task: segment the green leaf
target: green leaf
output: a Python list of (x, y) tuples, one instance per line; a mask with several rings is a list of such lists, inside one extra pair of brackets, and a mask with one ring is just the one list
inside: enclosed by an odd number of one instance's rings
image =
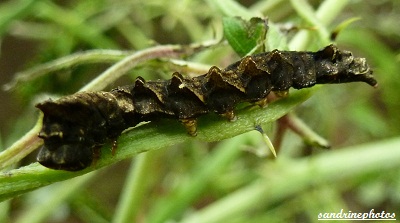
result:
[(266, 24), (264, 20), (260, 18), (253, 18), (249, 20), (251, 21), (246, 21), (238, 17), (225, 17), (223, 20), (223, 28), (225, 37), (231, 46), (238, 55), (242, 57), (250, 53), (255, 51), (262, 43), (265, 38), (265, 34), (267, 29)]
[(361, 20), (361, 18), (359, 17), (353, 17), (355, 18), (351, 18), (346, 20), (342, 22), (338, 25), (336, 27), (332, 32), (331, 35), (331, 40), (333, 40), (334, 41), (339, 33), (343, 30), (345, 29), (351, 24), (359, 20)]

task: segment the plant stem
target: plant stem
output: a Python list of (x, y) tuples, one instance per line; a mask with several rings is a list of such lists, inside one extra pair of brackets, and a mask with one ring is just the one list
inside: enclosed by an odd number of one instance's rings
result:
[(193, 53), (205, 47), (208, 47), (217, 43), (216, 41), (211, 41), (201, 44), (194, 44), (188, 47), (185, 47), (181, 45), (163, 45), (157, 46), (139, 51), (125, 58), (114, 65), (101, 74), (84, 87), (79, 90), (82, 91), (98, 91), (102, 90), (112, 83), (120, 77), (136, 66), (140, 63), (152, 59), (165, 57), (172, 58), (189, 54)]
[[(336, 16), (340, 13), (347, 4), (349, 0), (326, 0), (322, 2), (318, 9), (315, 13), (315, 16), (319, 21), (322, 25), (327, 26), (331, 23)], [(294, 50), (306, 50), (311, 40), (311, 32), (306, 30), (302, 30), (296, 34), (290, 42), (289, 45), (289, 49)]]
[(295, 160), (291, 160), (277, 159), (278, 162), (266, 165), (266, 171), (272, 174), (259, 178), (261, 179), (217, 201), (203, 209), (193, 213), (180, 222), (185, 223), (196, 223), (205, 222), (209, 223), (229, 221), (237, 216), (242, 216), (246, 213), (261, 206), (269, 206), (290, 196), (306, 189), (314, 185), (336, 183), (346, 179), (353, 179), (372, 172), (381, 172), (386, 170), (400, 168), (400, 153), (397, 151), (400, 146), (400, 138), (396, 138), (388, 140), (364, 145), (356, 146), (314, 156)]
[(84, 176), (79, 177), (66, 182), (60, 183), (62, 184), (57, 186), (53, 192), (53, 196), (46, 197), (46, 201), (30, 206), (30, 208), (23, 212), (23, 215), (19, 216), (19, 218), (14, 222), (19, 223), (39, 223), (44, 221), (47, 217), (53, 213), (54, 209), (59, 207), (61, 203), (62, 203), (68, 198), (77, 193), (82, 187), (86, 183), (95, 175), (95, 173), (91, 173)]
[(142, 201), (145, 196), (146, 192), (147, 180), (147, 171), (152, 164), (153, 153), (151, 151), (146, 153), (142, 153), (135, 157), (135, 162), (132, 162), (131, 167), (129, 171), (122, 191), (120, 197), (114, 216), (113, 223), (126, 223), (133, 222), (140, 208)]
[(36, 66), (31, 69), (21, 72), (17, 73), (12, 81), (4, 85), (3, 88), (5, 90), (10, 90), (16, 88), (20, 84), (50, 73), (58, 70), (67, 68), (81, 64), (94, 63), (116, 62), (131, 54), (129, 52), (116, 50), (110, 50), (96, 49), (94, 50), (87, 50), (89, 51), (75, 53), (52, 61), (47, 63)]
[[(36, 149), (42, 144), (41, 140), (37, 137), (37, 133), (38, 133), (42, 126), (42, 117), (40, 117), (34, 127), (19, 140), (13, 144), (8, 148), (0, 153), (0, 170), (1, 170), (18, 162), (29, 154)], [(42, 116), (44, 115), (39, 115)]]

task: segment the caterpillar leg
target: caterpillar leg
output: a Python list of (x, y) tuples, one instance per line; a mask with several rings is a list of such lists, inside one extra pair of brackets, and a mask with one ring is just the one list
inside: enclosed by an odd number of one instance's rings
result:
[(237, 119), (236, 114), (235, 116), (234, 111), (230, 111), (226, 112), (222, 114), (221, 115), (221, 116), (226, 118), (230, 121), (236, 121)]
[(289, 90), (285, 90), (281, 91), (273, 91), (277, 97), (282, 98), (284, 98), (288, 96), (289, 94)]
[(197, 119), (193, 119), (187, 118), (189, 119), (180, 119), (180, 121), (184, 126), (186, 129), (188, 134), (192, 136), (196, 136), (197, 134)]
[(112, 145), (111, 152), (113, 156), (114, 156), (118, 147), (118, 144), (117, 139), (113, 139), (112, 141)]
[(92, 153), (92, 161), (91, 165), (94, 166), (98, 165), (97, 164), (97, 162), (101, 157), (101, 147), (103, 146), (95, 146), (94, 148), (93, 146)]
[(254, 103), (256, 105), (257, 105), (262, 108), (266, 107), (268, 104), (268, 100), (269, 102), (268, 97), (266, 97)]

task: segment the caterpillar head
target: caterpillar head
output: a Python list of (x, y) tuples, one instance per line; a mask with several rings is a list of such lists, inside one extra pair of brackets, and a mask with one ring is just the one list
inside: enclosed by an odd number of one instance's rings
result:
[(56, 101), (49, 100), (35, 105), (44, 113), (43, 122), (43, 126), (38, 136), (44, 140), (44, 144), (37, 157), (38, 162), (44, 166), (54, 169), (59, 169), (71, 171), (75, 171), (83, 169), (91, 165), (94, 157), (96, 147), (98, 147), (102, 140), (106, 138), (104, 129), (105, 121), (101, 116), (97, 108), (92, 108), (88, 102), (90, 94), (87, 94), (88, 99), (79, 94), (62, 98)]
[(44, 144), (37, 157), (38, 162), (44, 166), (54, 169), (58, 169), (71, 171), (75, 171), (83, 169), (87, 167), (92, 163), (93, 155), (93, 150), (89, 144), (85, 142), (85, 131), (79, 126), (70, 122), (64, 118), (62, 116), (55, 108), (57, 104), (51, 101), (36, 105), (44, 112), (43, 126), (38, 136), (44, 140)]
[(44, 146), (41, 149), (38, 154), (37, 159), (40, 164), (44, 166), (52, 169), (72, 171), (78, 171), (90, 166), (93, 160), (93, 152), (91, 148), (78, 143), (72, 143), (68, 144), (62, 143), (45, 142)]
[(353, 56), (351, 52), (347, 51), (341, 51), (335, 45), (330, 45), (315, 53), (316, 67), (316, 74), (317, 84), (334, 83), (360, 82), (364, 82), (372, 86), (376, 87), (377, 83), (372, 74), (373, 72), (367, 63), (365, 58), (358, 58)]
[[(101, 146), (109, 139), (115, 139), (126, 127), (124, 116), (127, 113), (133, 113), (133, 105), (129, 101), (129, 97), (123, 97), (129, 89), (122, 88), (115, 90), (112, 94), (108, 92), (81, 92), (71, 95), (63, 97), (55, 101), (48, 100), (35, 106), (44, 113), (43, 122), (43, 126), (38, 136), (44, 140), (44, 145), (40, 151), (37, 158), (38, 162), (47, 167), (54, 169), (61, 169), (71, 171), (75, 171), (83, 169), (91, 165), (92, 161), (99, 155)], [(124, 99), (117, 101), (114, 95), (118, 95)], [(134, 123), (135, 119), (130, 117), (126, 117)]]

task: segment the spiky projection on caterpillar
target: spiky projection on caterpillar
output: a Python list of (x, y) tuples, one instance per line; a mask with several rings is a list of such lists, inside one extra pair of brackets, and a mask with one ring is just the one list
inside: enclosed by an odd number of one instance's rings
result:
[(76, 171), (90, 166), (101, 146), (107, 141), (116, 140), (123, 130), (136, 125), (141, 122), (164, 118), (176, 119), (182, 122), (190, 135), (196, 136), (196, 117), (212, 112), (219, 114), (230, 120), (235, 120), (234, 109), (237, 104), (243, 102), (265, 105), (267, 95), (272, 91), (287, 92), (290, 87), (298, 89), (311, 87), (316, 84), (327, 84), (353, 82), (364, 82), (375, 87), (377, 83), (365, 59), (354, 57), (351, 52), (339, 50), (336, 46), (330, 45), (317, 52), (274, 51), (248, 56), (222, 70), (214, 66), (206, 74), (192, 78), (187, 78), (175, 72), (170, 80), (146, 81), (139, 76), (133, 85), (119, 87), (109, 92), (82, 92), (61, 98), (55, 101), (48, 100), (36, 106), (44, 113), (43, 127), (38, 136), (44, 140), (44, 144), (39, 153), (37, 159), (41, 164), (49, 168)]

